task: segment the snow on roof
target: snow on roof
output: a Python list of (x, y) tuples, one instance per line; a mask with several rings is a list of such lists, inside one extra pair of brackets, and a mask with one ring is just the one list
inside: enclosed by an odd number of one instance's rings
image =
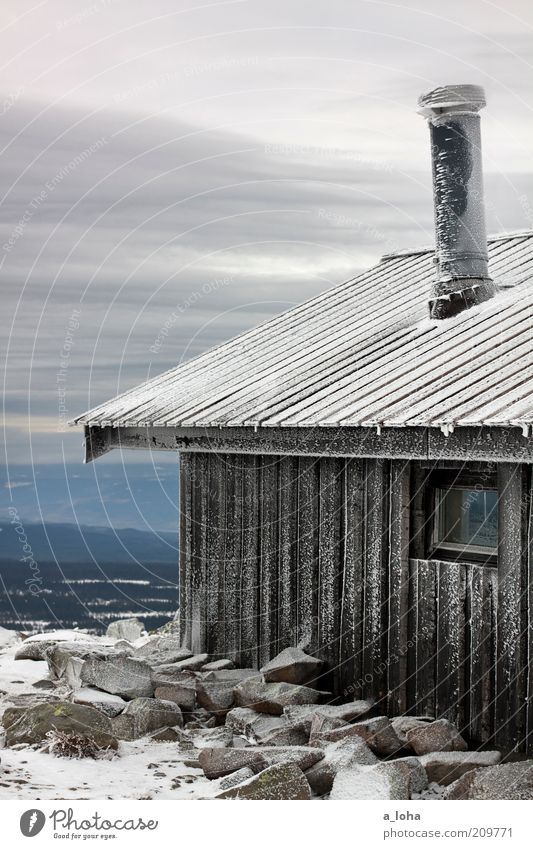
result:
[(73, 423), (98, 426), (240, 427), (425, 426), (447, 428), (470, 425), (521, 426), (526, 429), (533, 420), (533, 231), (491, 238), (488, 245), (492, 277), (501, 284), (499, 295), (446, 321), (428, 319), (428, 295), (434, 275), (433, 252), (424, 249), (384, 256), (377, 266), (226, 343), (123, 394), (78, 417)]

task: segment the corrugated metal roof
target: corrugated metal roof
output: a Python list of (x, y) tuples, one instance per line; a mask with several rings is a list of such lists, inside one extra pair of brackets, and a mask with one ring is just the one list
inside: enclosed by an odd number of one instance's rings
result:
[(77, 418), (74, 423), (102, 426), (247, 426), (270, 427), (365, 426), (417, 426), (454, 427), (466, 425), (533, 425), (533, 232), (494, 237), (489, 242), (490, 269), (502, 292), (491, 300), (446, 321), (429, 320), (427, 300), (434, 271), (432, 250), (408, 251), (385, 256), (377, 266), (242, 335), (103, 404)]

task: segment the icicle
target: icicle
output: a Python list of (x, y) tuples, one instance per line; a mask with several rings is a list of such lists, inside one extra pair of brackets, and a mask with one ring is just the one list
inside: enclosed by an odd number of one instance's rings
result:
[(528, 438), (530, 436), (531, 430), (531, 426), (528, 424), (523, 423), (525, 424), (522, 424), (522, 434), (524, 438)]
[(380, 436), (382, 432), (382, 426), (379, 422), (376, 426), (376, 431), (378, 436)]

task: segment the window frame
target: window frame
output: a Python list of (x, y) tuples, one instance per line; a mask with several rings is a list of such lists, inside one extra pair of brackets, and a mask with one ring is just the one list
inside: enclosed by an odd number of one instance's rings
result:
[(471, 563), (492, 566), (498, 566), (498, 539), (495, 548), (487, 548), (465, 544), (443, 543), (440, 539), (439, 522), (440, 524), (442, 496), (439, 503), (439, 490), (447, 490), (454, 489), (466, 491), (489, 491), (498, 493), (496, 473), (489, 468), (483, 471), (471, 471), (467, 470), (455, 471), (436, 470), (430, 476), (428, 512), (430, 521), (427, 558), (451, 562)]

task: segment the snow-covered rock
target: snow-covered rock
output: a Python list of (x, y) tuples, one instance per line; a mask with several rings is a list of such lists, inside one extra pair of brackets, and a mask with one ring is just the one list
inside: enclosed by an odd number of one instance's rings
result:
[(454, 751), (450, 752), (434, 752), (420, 756), (419, 760), (424, 767), (430, 782), (435, 782), (441, 785), (448, 785), (460, 778), (463, 774), (479, 767), (487, 767), (497, 765), (501, 759), (501, 753), (497, 751), (465, 752)]
[(406, 731), (405, 736), (408, 744), (418, 756), (439, 751), (445, 752), (452, 751), (466, 751), (468, 747), (466, 742), (453, 724), (444, 718), (432, 722), (419, 724)]
[(211, 747), (202, 749), (198, 756), (199, 763), (207, 778), (212, 779), (220, 778), (244, 767), (249, 767), (256, 773), (267, 768), (269, 763), (258, 748), (236, 748)]
[(0, 627), (0, 651), (2, 651), (6, 648), (20, 642), (20, 636), (18, 632), (8, 629)]
[(357, 765), (371, 765), (378, 762), (377, 758), (360, 736), (346, 738), (337, 742), (327, 745), (324, 750), (324, 757), (304, 772), (314, 793), (322, 796), (330, 792), (336, 775), (340, 770), (349, 769)]
[(525, 761), (485, 767), (476, 769), (468, 772), (448, 787), (444, 795), (444, 799), (457, 800), (465, 799), (472, 800), (533, 800), (533, 760)]
[(274, 800), (307, 800), (311, 798), (309, 785), (302, 771), (294, 763), (284, 763), (269, 767), (260, 773), (237, 785), (221, 792), (214, 798), (223, 799)]
[(311, 727), (314, 716), (318, 714), (343, 720), (346, 723), (366, 715), (373, 708), (373, 702), (362, 700), (357, 700), (340, 705), (319, 705), (315, 704), (295, 705), (290, 705), (284, 708), (284, 714), (293, 724), (301, 724), (305, 729), (309, 735), (311, 731)]
[(90, 643), (96, 645), (113, 645), (113, 640), (93, 636), (82, 631), (68, 630), (62, 631), (54, 631), (33, 635), (24, 640), (15, 653), (15, 660), (22, 660), (26, 659), (35, 660), (46, 660), (46, 652), (53, 646), (61, 642), (72, 642), (79, 641), (83, 643)]
[[(189, 711), (194, 709), (196, 702), (196, 687), (194, 681), (185, 681), (166, 684), (162, 686), (156, 686), (155, 691), (155, 698), (171, 701), (178, 705), (185, 710)], [(154, 678), (152, 675), (152, 680), (154, 683)]]
[(265, 682), (283, 682), (291, 684), (305, 684), (315, 681), (323, 665), (322, 660), (305, 654), (300, 648), (290, 647), (283, 650), (265, 665), (261, 669)]
[(49, 670), (50, 677), (58, 681), (64, 677), (68, 662), (72, 658), (76, 658), (84, 660), (91, 658), (104, 659), (116, 656), (117, 652), (113, 646), (105, 646), (98, 643), (85, 643), (80, 640), (75, 642), (63, 641), (52, 645), (45, 651), (45, 655)]
[(231, 670), (235, 668), (235, 665), (232, 660), (228, 659), (218, 659), (205, 664), (202, 669), (205, 671), (212, 671)]
[(401, 749), (401, 744), (388, 718), (383, 716), (359, 721), (353, 724), (347, 724), (329, 731), (318, 734), (310, 738), (310, 742), (316, 744), (327, 742), (334, 742), (355, 735), (360, 736), (375, 753), (382, 756), (393, 755)]
[(330, 800), (405, 800), (410, 798), (409, 789), (409, 780), (406, 771), (395, 768), (392, 761), (371, 766), (360, 765), (338, 771), (335, 777), (330, 795)]
[(151, 669), (149, 665), (142, 661), (121, 655), (108, 660), (89, 659), (83, 662), (80, 675), (81, 681), (84, 683), (113, 694), (119, 695), (127, 699), (153, 696), (154, 690), (151, 678)]
[(199, 670), (209, 661), (210, 657), (208, 654), (200, 653), (178, 661), (173, 664), (176, 669), (186, 671), (184, 670), (195, 671)]
[(321, 692), (308, 687), (286, 683), (264, 683), (259, 677), (246, 679), (234, 688), (236, 706), (247, 707), (252, 707), (258, 712), (276, 715), (281, 715), (284, 708), (288, 705), (306, 704), (317, 703), (326, 696), (331, 694)]
[(420, 727), (423, 727), (434, 720), (433, 718), (425, 717), (401, 716), (396, 716), (391, 719), (391, 723), (399, 739), (404, 746), (408, 745), (406, 734), (409, 730)]
[(247, 738), (251, 743), (260, 743), (268, 737), (271, 733), (281, 729), (286, 729), (287, 723), (285, 717), (281, 717), (264, 714), (260, 714), (250, 708), (244, 708), (239, 707), (231, 709), (226, 716), (226, 726), (232, 729), (235, 734), (240, 734)]
[(118, 716), (126, 707), (128, 703), (119, 696), (110, 694), (93, 688), (82, 688), (74, 692), (71, 698), (74, 703), (90, 706), (110, 717)]
[(159, 665), (170, 664), (191, 658), (193, 654), (189, 649), (182, 647), (179, 640), (176, 636), (171, 635), (167, 636), (151, 636), (139, 646), (135, 646), (134, 657), (145, 660), (149, 663)]
[(203, 680), (197, 680), (197, 701), (203, 708), (217, 715), (217, 717), (223, 717), (233, 705), (234, 699), (234, 687), (232, 681), (226, 682)]
[(107, 636), (113, 639), (120, 640), (134, 641), (142, 636), (145, 630), (144, 624), (136, 618), (132, 618), (111, 622), (107, 629)]

